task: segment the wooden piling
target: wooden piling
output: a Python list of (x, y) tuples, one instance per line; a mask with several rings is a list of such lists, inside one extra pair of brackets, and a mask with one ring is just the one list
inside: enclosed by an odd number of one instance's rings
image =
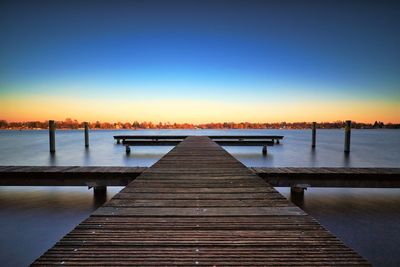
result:
[(304, 189), (302, 188), (295, 187), (291, 187), (290, 197), (290, 201), (296, 205), (301, 208), (304, 206)]
[(105, 186), (96, 186), (94, 187), (93, 188), (95, 197), (96, 196), (101, 196), (106, 195), (107, 191), (107, 187)]
[(89, 129), (88, 122), (84, 122), (84, 133), (85, 143), (85, 147), (88, 148), (89, 146)]
[(291, 195), (295, 195), (304, 197), (304, 192), (307, 188), (306, 186), (300, 185), (296, 185), (291, 187)]
[(349, 153), (350, 152), (350, 148), (351, 132), (351, 120), (347, 120), (346, 122), (345, 129), (345, 134), (344, 151), (345, 153)]
[(312, 148), (315, 148), (316, 144), (316, 122), (312, 122)]
[(49, 139), (50, 153), (55, 153), (55, 131), (56, 127), (55, 122), (54, 120), (49, 120)]
[(290, 200), (295, 204), (300, 207), (302, 207), (304, 203), (304, 191), (307, 190), (308, 184), (293, 184), (295, 185), (291, 186), (290, 196)]

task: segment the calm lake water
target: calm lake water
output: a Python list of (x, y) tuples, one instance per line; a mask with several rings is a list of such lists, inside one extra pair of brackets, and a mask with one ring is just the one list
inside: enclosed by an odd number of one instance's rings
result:
[[(262, 156), (260, 147), (226, 147), (226, 149), (247, 166), (277, 167), (281, 166), (320, 167), (400, 167), (400, 130), (352, 130), (351, 154), (346, 157), (343, 151), (344, 130), (319, 130), (317, 134), (317, 146), (315, 150), (310, 148), (311, 130), (161, 130), (115, 131), (98, 130), (90, 132), (90, 147), (87, 151), (83, 146), (83, 131), (57, 131), (56, 136), (57, 152), (53, 158), (48, 152), (48, 131), (0, 131), (0, 165), (54, 165), (121, 166), (150, 166), (173, 147), (133, 147), (131, 155), (127, 156), (122, 146), (114, 143), (112, 136), (119, 134), (181, 134), (185, 135), (250, 134), (258, 134), (285, 135), (282, 144), (270, 148), (266, 157)], [(0, 187), (0, 266), (27, 266), (102, 204), (99, 200), (94, 199), (92, 191), (82, 187)], [(367, 189), (309, 188), (306, 192), (302, 208), (314, 217), (330, 231), (376, 266), (400, 266), (400, 189)], [(109, 187), (107, 195), (108, 199), (120, 191), (120, 187)], [(276, 188), (285, 196), (289, 198), (289, 188)]]

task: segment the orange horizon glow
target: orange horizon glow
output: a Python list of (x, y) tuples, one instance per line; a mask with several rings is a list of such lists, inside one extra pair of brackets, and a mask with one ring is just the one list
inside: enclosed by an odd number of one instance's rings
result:
[(324, 122), (330, 122), (348, 120), (367, 123), (372, 123), (376, 121), (381, 121), (385, 123), (400, 123), (399, 105), (395, 102), (391, 103), (375, 101), (339, 101), (319, 102), (302, 100), (281, 102), (271, 101), (248, 103), (201, 100), (180, 99), (176, 100), (149, 100), (133, 101), (126, 99), (119, 99), (101, 100), (97, 99), (48, 96), (32, 97), (6, 98), (0, 99), (0, 118), (9, 121), (44, 121), (50, 119), (62, 121), (66, 118), (78, 119), (78, 121), (129, 122), (135, 121), (191, 123), (232, 122), (309, 122), (313, 121)]

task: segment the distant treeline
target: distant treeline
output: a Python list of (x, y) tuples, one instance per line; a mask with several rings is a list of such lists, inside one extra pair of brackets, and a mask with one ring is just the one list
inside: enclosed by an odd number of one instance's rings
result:
[[(233, 122), (215, 123), (196, 124), (186, 123), (164, 123), (140, 122), (136, 121), (132, 122), (98, 122), (90, 122), (88, 126), (92, 129), (304, 129), (311, 128), (311, 122), (294, 122), (290, 123), (286, 122), (270, 123), (257, 123), (243, 122), (237, 123)], [(48, 121), (9, 122), (5, 120), (0, 120), (0, 129), (48, 129)], [(385, 123), (376, 121), (374, 124), (366, 123), (352, 122), (352, 128), (364, 129), (381, 128), (400, 129), (400, 124)], [(57, 129), (78, 129), (83, 128), (83, 122), (82, 122), (68, 118), (63, 121), (56, 121)], [(334, 122), (318, 122), (318, 128), (327, 129), (339, 129), (344, 127), (345, 123), (344, 121), (338, 121)]]

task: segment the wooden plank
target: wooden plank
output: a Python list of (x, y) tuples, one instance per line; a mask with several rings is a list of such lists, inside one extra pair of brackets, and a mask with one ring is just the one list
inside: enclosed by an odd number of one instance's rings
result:
[[(139, 139), (146, 140), (155, 140), (176, 139), (180, 139), (182, 140), (188, 137), (187, 135), (117, 135), (113, 137), (116, 140), (120, 139), (131, 140), (135, 140)], [(281, 140), (285, 137), (284, 136), (278, 135), (209, 135), (211, 136), (207, 136), (213, 140), (224, 139), (268, 139)]]
[[(138, 266), (151, 265), (221, 265), (244, 266), (252, 265), (297, 266), (326, 266), (330, 265), (359, 266), (368, 266), (367, 262), (326, 230), (302, 210), (289, 202), (267, 183), (244, 166), (214, 142), (207, 137), (188, 137), (132, 182), (111, 200), (97, 210), (33, 263), (33, 265), (134, 265)], [(93, 172), (106, 171), (99, 167)], [(292, 173), (296, 170), (285, 169), (285, 172)], [(313, 171), (304, 172), (300, 172), (314, 175)]]
[(312, 187), (339, 187), (362, 188), (400, 188), (400, 168), (261, 168), (252, 168), (252, 171), (261, 177), (272, 186), (290, 187), (299, 184), (306, 184)]
[[(189, 154), (175, 156), (171, 153), (169, 157), (153, 165), (160, 168), (149, 170), (145, 167), (108, 167), (86, 166), (0, 166), (0, 185), (5, 186), (84, 186), (90, 183), (96, 183), (108, 186), (124, 186), (141, 174), (146, 178), (146, 182), (153, 180), (158, 180), (160, 184), (169, 180), (184, 184), (186, 180), (196, 180), (201, 179), (205, 183), (211, 182), (211, 178), (217, 180), (212, 183), (214, 185), (218, 179), (221, 183), (232, 184), (239, 188), (242, 181), (255, 181), (248, 177), (249, 170), (257, 174), (273, 186), (292, 186), (298, 184), (307, 184), (313, 187), (350, 187), (373, 188), (400, 188), (400, 168), (295, 168), (291, 167), (283, 168), (267, 168), (259, 167), (243, 169), (241, 163), (234, 161), (224, 161), (226, 153), (220, 153), (216, 156), (197, 156)], [(193, 167), (208, 167), (208, 169), (193, 169)], [(171, 168), (161, 168), (169, 165)]]
[(208, 207), (189, 208), (183, 207), (175, 208), (143, 207), (133, 208), (113, 207), (105, 206), (95, 211), (92, 215), (101, 216), (176, 216), (202, 216), (200, 217), (209, 216), (280, 216), (284, 216), (305, 215), (305, 213), (300, 209), (294, 206), (290, 207), (267, 207), (263, 206), (259, 207), (224, 207), (220, 208)]
[(0, 170), (0, 186), (86, 186), (90, 184), (95, 184), (107, 186), (125, 186), (148, 168), (140, 167), (97, 167), (89, 166), (85, 167), (79, 166), (11, 166)]
[(178, 193), (180, 194), (174, 193), (126, 193), (122, 192), (118, 194), (113, 198), (140, 199), (187, 199), (192, 200), (199, 199), (197, 200), (205, 199), (203, 200), (210, 199), (222, 199), (226, 200), (239, 199), (239, 200), (244, 199), (264, 199), (279, 196), (281, 196), (277, 193), (228, 193), (221, 194), (219, 193)]
[(181, 200), (173, 199), (155, 200), (141, 199), (137, 200), (127, 199), (114, 199), (108, 202), (105, 206), (118, 207), (200, 207), (198, 206), (205, 207), (258, 207), (258, 206), (262, 207), (267, 205), (270, 206), (288, 206), (290, 205), (285, 199), (272, 198), (268, 199), (247, 199), (243, 200), (233, 199), (229, 201), (221, 199), (205, 200)]
[[(272, 146), (274, 145), (274, 141), (268, 140), (270, 139), (264, 140), (257, 140), (253, 139), (251, 140), (215, 140), (216, 143), (222, 146), (264, 146), (262, 145)], [(134, 139), (136, 140), (126, 140), (122, 142), (123, 145), (132, 146), (174, 146), (180, 143), (182, 141), (180, 140), (168, 140), (164, 139), (158, 140), (138, 140)]]

